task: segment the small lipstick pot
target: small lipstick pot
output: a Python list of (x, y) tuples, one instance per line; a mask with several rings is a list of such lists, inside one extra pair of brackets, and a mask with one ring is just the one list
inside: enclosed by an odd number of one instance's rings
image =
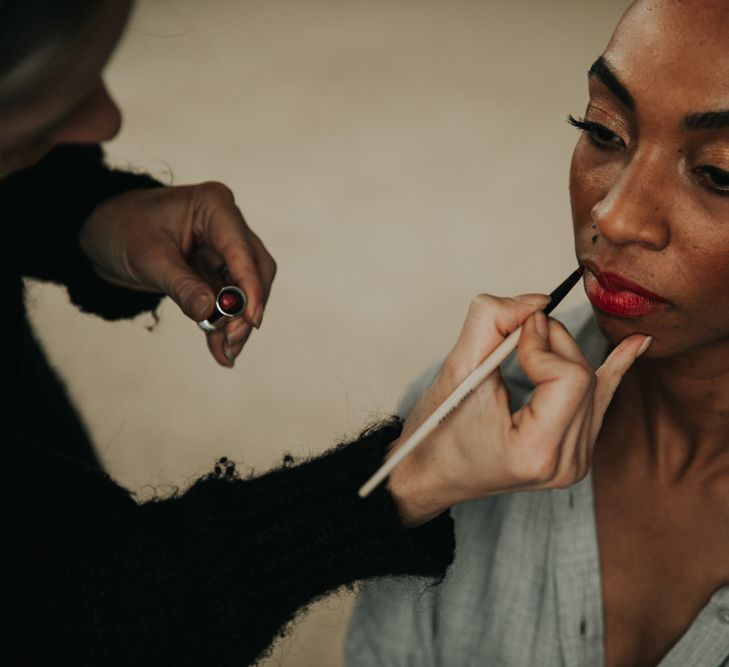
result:
[(207, 333), (217, 331), (227, 323), (229, 319), (241, 315), (245, 310), (247, 302), (245, 294), (242, 290), (235, 286), (224, 286), (218, 293), (215, 302), (215, 310), (211, 316), (202, 321), (198, 322), (199, 328)]

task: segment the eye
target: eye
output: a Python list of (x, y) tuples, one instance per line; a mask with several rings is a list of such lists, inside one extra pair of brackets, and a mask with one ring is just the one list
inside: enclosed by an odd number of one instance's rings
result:
[(714, 166), (708, 165), (702, 165), (695, 168), (694, 172), (700, 175), (709, 189), (718, 194), (725, 196), (729, 196), (729, 172)]
[(625, 147), (623, 140), (616, 134), (602, 124), (568, 115), (568, 123), (585, 133), (592, 144), (601, 149), (605, 150), (621, 148)]

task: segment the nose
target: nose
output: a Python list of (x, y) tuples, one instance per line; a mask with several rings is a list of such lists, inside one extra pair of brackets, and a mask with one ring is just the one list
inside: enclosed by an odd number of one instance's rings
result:
[(603, 238), (617, 245), (636, 244), (655, 250), (662, 250), (670, 241), (669, 207), (670, 195), (670, 187), (660, 170), (660, 160), (640, 157), (636, 155), (626, 167), (617, 174), (603, 198), (594, 205), (591, 211), (592, 219)]
[(111, 97), (104, 83), (100, 80), (91, 93), (86, 97), (78, 108), (54, 134), (53, 139), (54, 144), (72, 143), (79, 144), (97, 143), (109, 140), (118, 134), (121, 127), (121, 113), (118, 107)]

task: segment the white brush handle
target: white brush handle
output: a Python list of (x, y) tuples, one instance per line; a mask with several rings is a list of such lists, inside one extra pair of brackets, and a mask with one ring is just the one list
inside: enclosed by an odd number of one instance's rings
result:
[(400, 447), (359, 490), (359, 496), (363, 498), (369, 495), (390, 473), (399, 463), (419, 445), (509, 356), (517, 346), (522, 329), (521, 325), (503, 340), (493, 351), (410, 436)]

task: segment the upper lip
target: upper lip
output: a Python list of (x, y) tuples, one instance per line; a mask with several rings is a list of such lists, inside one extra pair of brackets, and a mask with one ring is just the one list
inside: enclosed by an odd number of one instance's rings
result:
[(583, 266), (591, 271), (596, 277), (601, 286), (607, 290), (612, 291), (628, 291), (651, 300), (663, 303), (670, 303), (669, 300), (615, 273), (601, 271), (597, 265), (588, 259), (582, 262)]

